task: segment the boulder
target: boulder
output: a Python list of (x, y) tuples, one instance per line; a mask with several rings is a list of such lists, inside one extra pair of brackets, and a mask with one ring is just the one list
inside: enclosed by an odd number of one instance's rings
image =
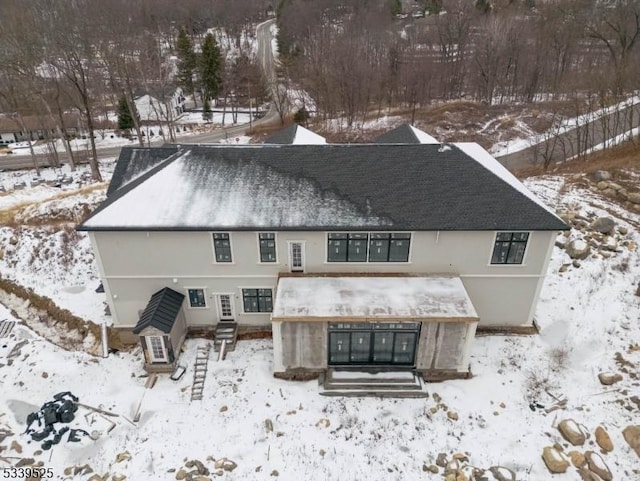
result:
[(578, 469), (578, 473), (580, 476), (582, 481), (602, 481), (600, 477), (585, 467), (583, 467)]
[(584, 240), (580, 239), (575, 239), (566, 244), (566, 251), (569, 256), (573, 259), (584, 259), (588, 257), (591, 251), (590, 247)]
[(595, 436), (596, 442), (601, 449), (606, 453), (613, 451), (613, 444), (611, 439), (608, 433), (602, 426), (598, 426), (595, 431)]
[(543, 460), (549, 471), (553, 474), (562, 473), (566, 472), (569, 466), (569, 462), (567, 460), (559, 451), (552, 447), (548, 446), (543, 449), (542, 456)]
[(635, 192), (633, 193), (629, 193), (627, 199), (630, 202), (634, 204), (640, 204), (640, 193)]
[(501, 466), (493, 466), (489, 468), (489, 470), (497, 481), (516, 481), (516, 474), (511, 470), (505, 467)]
[(447, 413), (447, 417), (452, 420), (455, 421), (457, 421), (459, 418), (458, 414), (456, 412), (452, 411), (448, 411)]
[[(237, 468), (237, 463), (225, 457), (216, 461), (214, 466), (216, 470), (221, 469), (225, 471), (231, 472)], [(209, 473), (205, 473), (203, 474), (207, 474)]]
[(447, 466), (447, 461), (446, 454), (444, 453), (439, 453), (437, 456), (435, 463), (438, 466), (444, 468)]
[(185, 467), (188, 468), (195, 468), (196, 471), (198, 475), (209, 475), (209, 471), (200, 460), (190, 460), (185, 463)]
[(615, 251), (618, 247), (618, 243), (614, 236), (606, 236), (603, 242), (602, 247), (610, 251)]
[(562, 436), (569, 442), (575, 446), (581, 446), (586, 442), (586, 437), (584, 433), (573, 419), (567, 419), (561, 421), (558, 425), (558, 429)]
[(605, 234), (614, 233), (616, 225), (614, 220), (609, 217), (599, 217), (589, 225), (590, 229)]
[(624, 188), (620, 185), (616, 183), (612, 182), (608, 182), (608, 188), (609, 188), (615, 191), (619, 191), (620, 190)]
[(181, 481), (185, 479), (187, 475), (186, 471), (187, 470), (181, 469), (176, 472), (175, 477), (176, 480)]
[(427, 472), (427, 471), (432, 473), (434, 474), (438, 474), (439, 470), (439, 469), (436, 465), (432, 464), (430, 465), (424, 465), (423, 467), (423, 471)]
[(556, 239), (555, 244), (556, 247), (563, 249), (566, 247), (567, 242), (567, 238), (563, 235), (559, 235)]
[(596, 187), (600, 190), (604, 190), (608, 188), (609, 187), (609, 183), (605, 181), (599, 181), (596, 185)]
[(618, 229), (618, 233), (619, 231), (620, 235), (627, 235), (629, 231), (627, 227), (623, 226), (619, 226)]
[(617, 195), (624, 200), (628, 200), (628, 194), (629, 196), (627, 189), (623, 188), (617, 191)]
[(602, 385), (609, 386), (621, 381), (622, 381), (623, 378), (621, 374), (617, 373), (599, 373), (598, 378)]
[(617, 192), (617, 191), (612, 188), (607, 188), (602, 191), (603, 196), (604, 195), (609, 196), (615, 196)]
[(568, 453), (569, 458), (570, 458), (572, 463), (576, 468), (580, 468), (586, 465), (586, 459), (584, 455), (578, 451), (573, 450)]
[(601, 170), (594, 172), (594, 178), (596, 182), (611, 180), (611, 174), (607, 171)]
[(640, 425), (634, 425), (628, 426), (623, 430), (623, 436), (625, 440), (630, 447), (634, 450), (638, 457), (640, 457)]
[(612, 481), (613, 476), (610, 470), (607, 465), (599, 454), (592, 451), (586, 451), (585, 456), (589, 470), (598, 475), (602, 480), (607, 481)]

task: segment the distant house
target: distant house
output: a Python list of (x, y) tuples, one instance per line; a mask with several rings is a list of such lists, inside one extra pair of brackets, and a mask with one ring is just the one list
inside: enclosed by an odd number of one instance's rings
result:
[(182, 114), (185, 110), (185, 100), (183, 88), (175, 86), (164, 86), (155, 88), (150, 91), (140, 91), (135, 94), (135, 101), (137, 110), (141, 121), (149, 123), (165, 122), (173, 120)]
[[(151, 326), (147, 364), (168, 363), (184, 330), (232, 326), (241, 332), (269, 330), (273, 334), (274, 374), (286, 378), (303, 378), (338, 369), (400, 369), (415, 372), (428, 381), (469, 376), (469, 356), (476, 331), (533, 332), (535, 308), (558, 231), (569, 227), (476, 143), (441, 144), (422, 131), (406, 125), (384, 135), (372, 144), (328, 144), (319, 136), (297, 125), (273, 136), (263, 145), (170, 146), (159, 148), (125, 148), (121, 152), (105, 202), (78, 227), (89, 233), (115, 326), (124, 336), (139, 335)], [(184, 312), (184, 316), (149, 325), (149, 303), (170, 288), (175, 312)], [(176, 332), (172, 323), (182, 323)]]
[[(23, 116), (22, 119), (24, 125), (24, 129), (15, 117), (4, 116), (0, 116), (0, 145), (7, 145), (11, 143), (25, 141), (42, 140), (57, 137), (56, 122), (47, 116)], [(71, 135), (81, 132), (80, 119), (77, 114), (65, 114), (64, 118), (65, 126), (67, 133)]]

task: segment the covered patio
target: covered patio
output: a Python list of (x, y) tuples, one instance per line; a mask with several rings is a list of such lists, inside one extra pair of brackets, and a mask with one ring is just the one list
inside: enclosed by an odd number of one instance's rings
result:
[(442, 277), (395, 275), (308, 275), (281, 276), (278, 282), (272, 316), (274, 348), (274, 372), (276, 376), (286, 378), (310, 378), (330, 368), (384, 369), (388, 368), (414, 370), (427, 380), (467, 377), (469, 372), (469, 351), (479, 318), (459, 277)]

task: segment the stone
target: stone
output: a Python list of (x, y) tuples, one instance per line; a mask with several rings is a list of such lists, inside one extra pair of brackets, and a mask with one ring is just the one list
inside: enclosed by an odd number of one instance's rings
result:
[(599, 170), (594, 173), (594, 178), (596, 182), (611, 180), (611, 174), (607, 171), (603, 170)]
[(585, 435), (576, 422), (572, 419), (567, 419), (561, 421), (558, 425), (558, 429), (562, 436), (566, 440), (575, 446), (581, 446), (585, 443), (586, 439)]
[(455, 421), (457, 421), (459, 418), (458, 414), (456, 412), (452, 411), (448, 411), (447, 413), (447, 417), (452, 420)]
[(126, 475), (118, 474), (113, 474), (111, 480), (114, 481), (122, 481), (126, 480), (127, 476)]
[(108, 473), (103, 476), (101, 476), (97, 474), (92, 475), (91, 477), (86, 480), (89, 481), (107, 481), (108, 477)]
[(558, 270), (558, 272), (562, 273), (567, 271), (568, 268), (570, 264), (563, 264)]
[(499, 466), (493, 466), (489, 468), (489, 470), (497, 481), (516, 481), (516, 474), (511, 470), (505, 467)]
[[(208, 475), (209, 471), (200, 460), (191, 460), (185, 463), (185, 468), (195, 468), (197, 472), (198, 475)], [(218, 466), (218, 462), (216, 462), (216, 469), (218, 469), (222, 466)], [(227, 458), (222, 458), (225, 459)]]
[(187, 474), (185, 470), (183, 469), (181, 469), (177, 471), (175, 477), (176, 480), (180, 481), (185, 479)]
[(20, 454), (22, 453), (22, 446), (15, 440), (14, 440), (11, 442), (10, 449)]
[(615, 191), (619, 191), (620, 190), (624, 188), (622, 186), (618, 184), (613, 182), (609, 182), (607, 187)]
[(638, 457), (640, 457), (640, 425), (632, 425), (626, 427), (623, 431), (623, 436), (628, 445), (633, 449)]
[(193, 477), (193, 481), (210, 481), (212, 480), (208, 477), (204, 476), (198, 476), (194, 478)]
[(592, 451), (586, 451), (585, 456), (589, 470), (596, 474), (604, 481), (612, 481), (613, 477), (611, 472), (607, 465), (603, 459), (599, 454)]
[(428, 472), (426, 471), (433, 473), (433, 474), (437, 474), (439, 473), (439, 469), (437, 465), (432, 464), (430, 465), (423, 465), (423, 471)]
[(467, 455), (462, 453), (457, 452), (452, 455), (452, 458), (461, 462), (462, 463), (468, 463), (469, 461), (469, 459)]
[(561, 235), (556, 238), (555, 245), (557, 247), (563, 249), (565, 248), (567, 243), (567, 238), (563, 235)]
[(602, 192), (603, 195), (610, 196), (615, 196), (617, 192), (617, 191), (612, 188), (609, 187), (609, 188), (604, 189)]
[(616, 225), (614, 220), (609, 217), (599, 217), (588, 226), (593, 230), (600, 233), (605, 234), (614, 233)]
[(272, 432), (274, 428), (273, 425), (273, 423), (271, 419), (266, 419), (264, 423), (265, 424), (265, 428), (267, 432)]
[(583, 467), (578, 469), (578, 473), (583, 481), (602, 481), (600, 477), (594, 473), (590, 471), (585, 467)]
[(41, 377), (45, 379), (46, 379), (50, 376), (49, 375), (46, 371), (44, 372), (42, 372)]
[(445, 481), (456, 481), (456, 474), (455, 472), (451, 472), (447, 474), (446, 473), (444, 480)]
[(316, 427), (321, 427), (328, 428), (330, 425), (330, 420), (326, 418), (322, 418), (316, 423)]
[(114, 462), (119, 463), (125, 461), (131, 460), (131, 456), (129, 452), (127, 451), (123, 451), (125, 452), (119, 453), (116, 457), (116, 461)]
[(228, 406), (224, 405), (220, 407), (219, 412), (226, 412), (228, 410)]
[(622, 381), (623, 378), (621, 374), (617, 373), (600, 373), (599, 372), (598, 377), (599, 380), (602, 385), (609, 386), (621, 381)]
[(619, 234), (625, 236), (623, 235), (627, 235), (629, 231), (627, 227), (623, 226), (619, 226), (618, 229)]
[(596, 185), (596, 187), (600, 190), (604, 190), (608, 188), (609, 187), (609, 183), (605, 181), (599, 181)]
[(32, 465), (36, 462), (35, 461), (33, 458), (21, 458), (15, 465), (15, 467), (31, 466)]
[(608, 433), (602, 426), (598, 426), (595, 431), (595, 438), (596, 442), (601, 449), (606, 453), (613, 451), (613, 444), (611, 439)]
[(543, 449), (542, 456), (543, 460), (549, 471), (553, 474), (562, 473), (566, 472), (569, 466), (569, 463), (565, 457), (553, 447), (548, 446)]
[(215, 462), (215, 469), (223, 469), (224, 471), (231, 472), (237, 468), (237, 463), (225, 457), (220, 459)]
[(273, 470), (270, 474), (270, 476), (278, 477), (279, 476), (279, 472), (277, 470)]
[(572, 464), (577, 468), (580, 468), (586, 465), (586, 459), (585, 457), (582, 453), (578, 451), (573, 450), (569, 452), (568, 451), (568, 455), (571, 460)]
[(446, 454), (444, 453), (439, 453), (437, 456), (436, 460), (435, 462), (437, 466), (444, 468), (447, 466), (447, 461)]
[(581, 267), (581, 263), (578, 259), (574, 259), (572, 263), (573, 267), (575, 268), (579, 268)]
[(640, 193), (635, 192), (633, 193), (629, 193), (627, 199), (630, 202), (634, 204), (640, 204)]
[(602, 246), (604, 248), (610, 251), (615, 251), (618, 247), (618, 243), (615, 237), (610, 236), (606, 236), (604, 240)]
[(588, 257), (591, 251), (590, 247), (584, 240), (580, 239), (574, 239), (567, 244), (565, 249), (568, 255), (573, 259), (577, 259), (581, 260)]
[(73, 475), (75, 476), (80, 475), (84, 475), (88, 474), (93, 473), (93, 469), (87, 464), (85, 464), (85, 465), (73, 467)]
[(628, 194), (629, 196), (627, 189), (623, 188), (617, 191), (617, 195), (622, 199), (624, 200), (628, 200)]

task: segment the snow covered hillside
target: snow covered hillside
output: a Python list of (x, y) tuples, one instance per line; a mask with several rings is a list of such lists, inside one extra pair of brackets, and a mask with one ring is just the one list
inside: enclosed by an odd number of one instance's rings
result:
[[(640, 438), (640, 381), (640, 296), (639, 215), (632, 205), (605, 194), (591, 174), (531, 178), (525, 183), (575, 227), (571, 232), (558, 238), (535, 317), (542, 331), (539, 336), (486, 336), (475, 339), (471, 361), (472, 379), (429, 384), (429, 399), (330, 398), (319, 396), (317, 382), (282, 381), (272, 378), (272, 345), (270, 340), (240, 341), (236, 350), (220, 363), (210, 357), (203, 401), (189, 401), (196, 348), (207, 343), (202, 339), (188, 340), (179, 361), (189, 368), (178, 382), (161, 376), (153, 388), (145, 389), (140, 349), (97, 358), (79, 350), (64, 350), (48, 341), (67, 335), (59, 329), (44, 330), (46, 339), (26, 326), (36, 319), (21, 319), (0, 304), (0, 320), (17, 323), (0, 345), (0, 469), (38, 464), (53, 470), (56, 479), (83, 480), (154, 480), (191, 479), (373, 480), (492, 480), (544, 481), (552, 478), (547, 465), (566, 473), (552, 476), (557, 480), (606, 479), (610, 473), (614, 480), (640, 479), (640, 444), (635, 453), (630, 446)], [(103, 322), (103, 294), (96, 294), (97, 273), (86, 234), (72, 231), (72, 222), (101, 200), (105, 185), (74, 185), (60, 189), (41, 186), (0, 195), (0, 213), (4, 227), (0, 228), (0, 274), (53, 299), (57, 304), (92, 322)], [(86, 431), (77, 444), (66, 440), (48, 450), (25, 434), (27, 415), (63, 391), (71, 391), (82, 403), (69, 427)], [(25, 301), (4, 296), (1, 300), (19, 313)], [(634, 172), (615, 172), (612, 181), (637, 180)], [(587, 467), (602, 477), (584, 478)]]

